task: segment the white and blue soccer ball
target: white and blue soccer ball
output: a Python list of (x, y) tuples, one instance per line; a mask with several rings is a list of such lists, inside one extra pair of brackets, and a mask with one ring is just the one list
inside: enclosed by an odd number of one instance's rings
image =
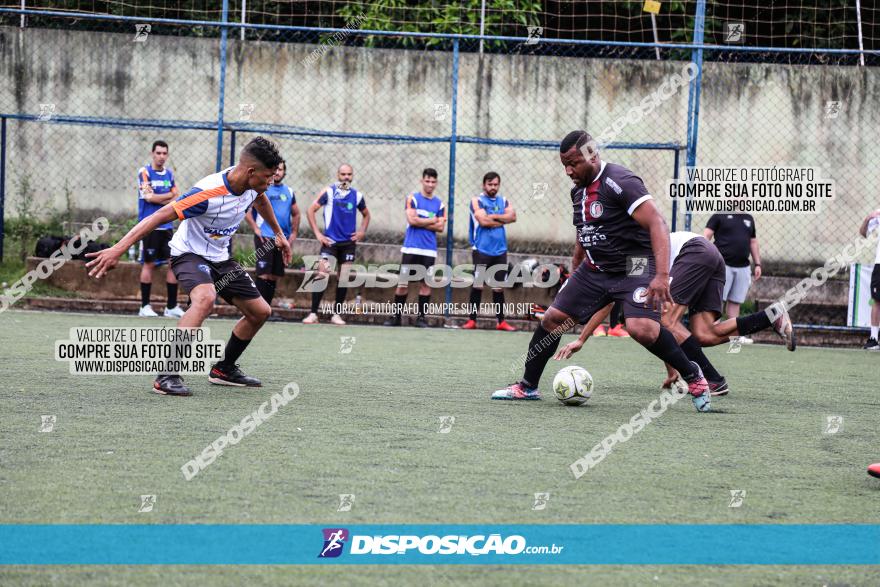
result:
[(577, 366), (568, 366), (561, 369), (554, 378), (553, 383), (553, 389), (557, 399), (566, 405), (578, 406), (587, 402), (592, 395), (593, 385), (593, 379), (590, 373), (584, 368)]

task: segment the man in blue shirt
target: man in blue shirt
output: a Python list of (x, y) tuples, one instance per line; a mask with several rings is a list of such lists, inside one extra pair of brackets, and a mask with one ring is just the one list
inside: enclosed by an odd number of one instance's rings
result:
[[(445, 207), (442, 201), (434, 195), (437, 184), (438, 172), (432, 168), (425, 168), (421, 178), (422, 191), (412, 193), (407, 199), (405, 210), (408, 224), (402, 249), (403, 256), (400, 271), (400, 281), (395, 293), (395, 303), (392, 318), (383, 324), (387, 326), (401, 326), (401, 309), (406, 302), (412, 267), (419, 265), (423, 267), (429, 272), (436, 262), (437, 252), (437, 234), (443, 232), (445, 225)], [(419, 310), (415, 325), (419, 327), (427, 327), (427, 322), (425, 316), (431, 293), (426, 272), (426, 277), (419, 286)]]
[[(471, 290), (470, 301), (471, 312), (469, 319), (461, 328), (466, 329), (476, 329), (477, 308), (480, 303), (484, 280), (492, 287), (493, 304), (497, 307), (497, 330), (512, 331), (516, 329), (505, 321), (503, 312), (504, 290), (491, 284), (506, 281), (508, 272), (506, 231), (505, 226), (516, 221), (516, 213), (509, 201), (498, 193), (500, 186), (500, 175), (495, 172), (487, 172), (483, 179), (483, 192), (471, 200), (470, 207), (470, 228), (469, 232), (474, 268), (474, 285)], [(492, 269), (500, 266), (504, 268)]]
[[(278, 279), (284, 276), (285, 270), (282, 253), (274, 244), (275, 234), (262, 217), (253, 208), (245, 219), (254, 232), (254, 243), (256, 255), (256, 287), (262, 296), (271, 307)], [(273, 177), (273, 181), (265, 193), (271, 204), (276, 218), (284, 236), (292, 247), (298, 233), (300, 221), (300, 214), (295, 195), (289, 187), (283, 183), (286, 173), (286, 162), (282, 160)]]
[[(351, 186), (353, 178), (353, 168), (347, 164), (342, 164), (337, 171), (337, 181), (324, 189), (307, 210), (307, 219), (312, 230), (322, 246), (320, 251), (321, 259), (318, 270), (320, 274), (325, 276), (329, 274), (328, 258), (333, 257), (337, 260), (338, 273), (342, 274), (342, 265), (354, 262), (357, 241), (362, 241), (370, 220), (370, 214), (367, 208), (363, 194)], [(348, 289), (337, 285), (335, 305), (331, 320), (334, 325), (346, 325), (339, 314)], [(324, 291), (314, 291), (312, 295), (311, 313), (303, 320), (304, 324), (318, 324), (318, 312)], [(316, 213), (323, 208), (324, 232), (317, 226)], [(357, 229), (357, 214), (358, 210), (363, 216), (360, 230)]]
[[(138, 221), (144, 220), (180, 195), (171, 169), (165, 167), (169, 154), (168, 144), (160, 139), (153, 143), (151, 151), (152, 162), (139, 169), (137, 174), (138, 188)], [(153, 271), (155, 267), (167, 263), (170, 256), (170, 243), (174, 227), (170, 221), (160, 225), (146, 236), (140, 243), (139, 261), (142, 265), (140, 276), (141, 306), (139, 317), (156, 317), (157, 315), (150, 305), (150, 299)], [(167, 293), (167, 300), (164, 317), (181, 318), (184, 312), (177, 304), (178, 283), (169, 265), (166, 277)]]

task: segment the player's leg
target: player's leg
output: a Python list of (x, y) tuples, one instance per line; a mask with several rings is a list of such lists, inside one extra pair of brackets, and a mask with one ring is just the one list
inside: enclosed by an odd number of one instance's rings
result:
[(602, 274), (589, 271), (584, 263), (571, 276), (559, 290), (552, 305), (547, 309), (538, 327), (534, 332), (525, 355), (525, 367), (522, 379), (506, 388), (495, 391), (491, 399), (510, 400), (536, 400), (541, 398), (538, 389), (540, 379), (548, 361), (554, 356), (562, 335), (577, 323), (590, 317), (611, 301), (602, 283)]
[(262, 386), (260, 381), (243, 373), (236, 363), (256, 334), (271, 315), (271, 307), (260, 294), (250, 277), (235, 261), (230, 260), (215, 265), (219, 273), (218, 282), (223, 283), (219, 293), (228, 302), (236, 306), (242, 312), (242, 317), (235, 325), (224, 350), (224, 355), (222, 360), (213, 365), (208, 378), (210, 382), (218, 385), (257, 387)]
[(703, 347), (714, 346), (729, 342), (731, 338), (745, 336), (772, 327), (784, 342), (788, 350), (794, 351), (796, 347), (796, 339), (791, 320), (786, 309), (781, 305), (774, 308), (773, 317), (769, 309), (733, 319), (729, 319), (719, 322), (714, 322), (711, 316), (702, 313), (692, 317), (691, 322), (691, 330)]
[[(732, 281), (728, 291), (726, 310), (728, 320), (740, 317), (741, 306), (745, 301), (751, 282), (750, 267), (736, 267), (728, 268), (732, 276)], [(740, 335), (740, 342), (744, 344), (750, 344), (754, 341), (746, 335)]]
[[(515, 331), (516, 329), (505, 321), (504, 310), (505, 297), (503, 287), (507, 280), (508, 270), (507, 253), (502, 254), (493, 258), (492, 265), (496, 269), (490, 272), (490, 279), (491, 283), (493, 304), (496, 309), (496, 315), (497, 323), (496, 330), (507, 331)], [(503, 269), (497, 268), (502, 266)]]
[(874, 302), (871, 309), (870, 322), (870, 335), (868, 340), (863, 347), (865, 350), (880, 350), (880, 343), (878, 343), (878, 332), (880, 332), (880, 264), (875, 264), (872, 271), (871, 284), (871, 297)]
[(342, 326), (346, 324), (341, 315), (344, 311), (344, 305), (347, 294), (348, 287), (342, 286), (343, 276), (352, 270), (352, 266), (355, 256), (356, 244), (352, 242), (341, 245), (337, 245), (337, 259), (339, 270), (335, 298), (334, 312), (331, 317), (331, 324)]
[(277, 251), (274, 246), (270, 248), (266, 243), (271, 240), (254, 234), (255, 258), (255, 271), (256, 275), (255, 282), (257, 289), (270, 306), (275, 293), (276, 279), (274, 272), (276, 262), (273, 253)]
[(317, 324), (320, 305), (327, 284), (329, 284), (329, 277), (331, 270), (329, 258), (336, 258), (336, 243), (320, 248), (320, 258), (317, 269), (318, 274), (315, 281), (323, 281), (323, 287), (318, 287), (312, 292), (310, 312), (303, 321), (304, 324)]
[[(216, 295), (215, 278), (219, 277), (211, 263), (199, 256), (191, 253), (187, 253), (178, 257), (171, 259), (170, 268), (185, 291), (189, 291), (190, 304), (187, 310), (179, 320), (177, 328), (196, 328), (201, 327), (204, 321), (212, 313)], [(186, 396), (191, 395), (191, 391), (185, 386), (181, 377), (172, 368), (167, 371), (159, 374), (154, 383), (154, 391), (161, 394)], [(172, 343), (172, 357), (182, 356), (179, 345)]]
[(400, 326), (402, 322), (402, 310), (407, 299), (408, 293), (408, 285), (410, 280), (412, 268), (412, 255), (403, 252), (398, 277), (398, 284), (395, 290), (394, 303), (391, 317), (382, 324), (385, 326)]
[(685, 328), (681, 321), (686, 310), (692, 318), (703, 312), (716, 319), (721, 315), (723, 290), (725, 277), (725, 266), (723, 258), (716, 247), (703, 238), (697, 238), (689, 241), (682, 247), (670, 272), (670, 293), (674, 303), (672, 308), (663, 315), (660, 323), (672, 332), (678, 343), (689, 359), (699, 365), (709, 384), (711, 395), (724, 395), (729, 391), (724, 378), (715, 368), (703, 352), (699, 341), (693, 333)]
[[(144, 317), (153, 317), (157, 315), (150, 305), (152, 278), (155, 265), (154, 261), (143, 261), (139, 277), (140, 292), (141, 300), (141, 308), (139, 312), (139, 316)], [(145, 256), (146, 251), (142, 252)]]
[(434, 264), (435, 259), (431, 257), (422, 255), (415, 255), (415, 260), (419, 266), (424, 270), (425, 278), (419, 283), (418, 298), (418, 315), (416, 321), (416, 327), (428, 327), (426, 316), (429, 302), (430, 302), (431, 292), (428, 275), (430, 274)]
[(482, 298), (483, 286), (487, 269), (487, 261), (486, 256), (476, 250), (472, 250), (472, 261), (474, 268), (474, 282), (470, 291), (469, 304), (470, 310), (469, 319), (462, 325), (461, 329), (476, 329), (477, 324), (476, 321), (478, 312), (478, 308)]

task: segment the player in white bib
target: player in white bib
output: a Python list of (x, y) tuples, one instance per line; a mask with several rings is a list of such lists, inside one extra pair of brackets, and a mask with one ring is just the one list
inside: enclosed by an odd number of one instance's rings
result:
[[(200, 327), (212, 311), (217, 293), (240, 310), (244, 316), (235, 324), (221, 361), (212, 366), (208, 380), (215, 384), (235, 386), (259, 387), (262, 383), (258, 379), (245, 375), (235, 362), (271, 314), (270, 307), (259, 293), (252, 279), (240, 265), (229, 257), (229, 243), (251, 204), (277, 236), (275, 243), (282, 253), (285, 265), (290, 262), (291, 247), (284, 237), (265, 192), (282, 159), (275, 144), (265, 138), (257, 137), (244, 146), (237, 165), (203, 178), (190, 190), (137, 224), (113, 247), (86, 256), (95, 258), (85, 265), (91, 269), (89, 275), (99, 278), (114, 267), (126, 250), (161, 224), (176, 219), (182, 220), (171, 241), (171, 268), (183, 288), (189, 291), (191, 304), (178, 323), (179, 328)], [(154, 383), (154, 391), (159, 394), (188, 396), (192, 393), (184, 384), (180, 375), (171, 372), (159, 374)]]

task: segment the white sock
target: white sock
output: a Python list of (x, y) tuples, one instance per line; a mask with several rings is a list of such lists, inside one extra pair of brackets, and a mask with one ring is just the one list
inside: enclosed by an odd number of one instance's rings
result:
[(871, 333), (870, 338), (872, 338), (876, 340), (878, 337), (878, 331), (880, 331), (880, 326), (871, 326)]

